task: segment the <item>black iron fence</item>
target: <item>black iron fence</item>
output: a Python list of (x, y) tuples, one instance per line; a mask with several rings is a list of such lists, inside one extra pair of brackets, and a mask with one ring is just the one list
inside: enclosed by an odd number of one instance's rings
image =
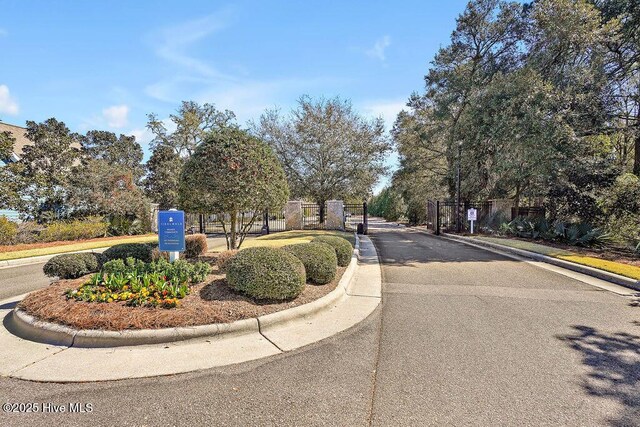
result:
[[(236, 219), (236, 230), (240, 231), (246, 228), (248, 234), (267, 234), (286, 230), (286, 222), (284, 210), (276, 211), (250, 212), (239, 213)], [(222, 234), (231, 230), (231, 217), (226, 214), (202, 214), (185, 212), (185, 226), (187, 233)], [(359, 232), (358, 225), (362, 224), (362, 232), (366, 234), (368, 229), (368, 216), (366, 203), (362, 204), (344, 204), (344, 225), (346, 230)], [(327, 209), (326, 203), (322, 209), (319, 204), (312, 203), (302, 203), (302, 228), (306, 230), (318, 230), (325, 229), (325, 217)], [(154, 208), (152, 212), (152, 223), (156, 224), (159, 208)]]
[(477, 216), (476, 225), (484, 222), (492, 213), (492, 206), (491, 202), (462, 202), (458, 204), (452, 201), (427, 201), (427, 226), (438, 235), (441, 231), (456, 232), (465, 232), (470, 231), (470, 223), (467, 219), (467, 211), (472, 208), (477, 210)]
[[(349, 204), (344, 204), (344, 220), (345, 230), (350, 231), (359, 231), (363, 233), (363, 234), (367, 234), (368, 230), (368, 219), (367, 202), (363, 203)], [(358, 225), (362, 223), (362, 230), (358, 230)]]
[(510, 212), (503, 207), (495, 205), (490, 201), (476, 202), (461, 202), (457, 207), (458, 211), (456, 211), (456, 202), (450, 201), (428, 201), (426, 206), (427, 220), (427, 227), (438, 234), (442, 231), (447, 232), (466, 232), (470, 231), (470, 222), (467, 218), (467, 211), (472, 208), (477, 209), (477, 218), (475, 222), (475, 227), (478, 231), (483, 226), (495, 227), (497, 221), (512, 220), (519, 216), (528, 216), (532, 217), (545, 216), (545, 211), (544, 207), (528, 207), (510, 208)]
[(327, 207), (326, 203), (322, 208), (319, 204), (311, 203), (302, 203), (302, 225), (303, 229), (324, 229), (324, 218)]
[[(249, 212), (239, 213), (236, 219), (236, 231), (240, 231), (247, 228), (247, 233), (252, 234), (267, 234), (271, 232), (285, 231), (285, 225), (284, 210), (277, 211)], [(187, 233), (222, 234), (231, 230), (231, 215), (186, 213), (185, 214), (185, 226)], [(157, 217), (157, 213), (159, 209), (154, 209), (152, 216), (154, 224)]]

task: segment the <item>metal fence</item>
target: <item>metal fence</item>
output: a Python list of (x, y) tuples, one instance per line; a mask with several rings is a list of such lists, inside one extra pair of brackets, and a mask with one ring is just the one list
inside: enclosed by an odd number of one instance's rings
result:
[[(249, 212), (244, 212), (237, 215), (236, 222), (236, 232), (248, 227), (247, 234), (261, 234), (285, 230), (284, 210), (279, 211)], [(230, 215), (209, 214), (202, 214), (185, 212), (185, 228), (188, 233), (223, 234), (231, 229), (231, 219)], [(155, 224), (159, 209), (155, 208), (152, 214), (153, 223)]]
[(302, 203), (302, 221), (303, 229), (324, 229), (324, 217), (327, 210), (326, 202), (322, 210), (319, 204), (311, 203)]
[(470, 224), (467, 220), (467, 210), (473, 208), (477, 210), (477, 223), (479, 224), (488, 219), (492, 212), (492, 206), (491, 202), (462, 202), (458, 204), (452, 201), (427, 201), (427, 226), (437, 234), (443, 231), (453, 232), (458, 231), (456, 206), (459, 211), (459, 232), (466, 232), (470, 230)]
[(357, 204), (344, 204), (344, 218), (345, 230), (350, 231), (358, 231), (358, 224), (363, 224), (363, 233), (367, 235), (368, 227), (368, 220), (367, 203), (359, 203)]

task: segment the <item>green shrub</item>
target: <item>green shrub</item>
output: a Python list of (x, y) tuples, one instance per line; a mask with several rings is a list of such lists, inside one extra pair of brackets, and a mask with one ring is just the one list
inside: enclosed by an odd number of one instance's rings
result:
[(272, 299), (277, 300), (284, 300), (294, 298), (301, 293), (305, 285), (306, 272), (303, 263), (291, 254), (280, 249), (267, 247), (256, 247), (246, 249), (239, 252), (230, 263), (227, 272), (227, 281), (230, 287), (249, 296), (258, 300)]
[(207, 239), (205, 234), (194, 234), (192, 235), (187, 235), (185, 238), (185, 249), (184, 256), (187, 258), (196, 258), (206, 253), (208, 249)]
[(103, 256), (97, 253), (74, 253), (72, 254), (66, 254), (58, 255), (52, 258), (44, 265), (43, 270), (46, 275), (50, 277), (58, 277), (62, 279), (71, 279), (80, 277), (87, 274), (99, 271), (102, 266)]
[(0, 216), (0, 245), (9, 245), (15, 243), (18, 233), (18, 225), (14, 222), (10, 221), (6, 216)]
[(282, 249), (292, 254), (302, 262), (305, 268), (307, 280), (317, 284), (325, 284), (331, 282), (335, 277), (337, 269), (337, 258), (335, 250), (326, 243), (314, 242), (309, 243), (304, 243), (285, 246)]
[(103, 252), (103, 254), (107, 260), (121, 259), (124, 260), (131, 257), (145, 262), (152, 262), (152, 254), (154, 247), (157, 247), (157, 244), (138, 243), (126, 243), (115, 245)]
[(195, 283), (202, 282), (211, 271), (209, 264), (202, 262), (193, 263), (183, 260), (177, 260), (171, 263), (162, 258), (157, 261), (149, 263), (130, 257), (125, 260), (120, 259), (116, 259), (105, 262), (102, 267), (101, 273), (107, 275), (115, 275), (126, 276), (128, 275), (139, 276), (147, 274), (157, 274), (165, 278), (166, 281), (174, 284), (186, 282)]
[(106, 236), (107, 227), (107, 223), (101, 220), (93, 218), (93, 219), (53, 222), (47, 225), (38, 235), (38, 240), (42, 242), (49, 242), (71, 240), (81, 240)]
[(34, 243), (38, 241), (38, 237), (40, 233), (45, 227), (34, 221), (25, 221), (18, 224), (18, 230), (15, 244), (27, 244)]
[(131, 219), (121, 216), (114, 216), (110, 221), (108, 225), (108, 234), (112, 236), (117, 236), (138, 235), (143, 234), (147, 231), (147, 227), (143, 221), (139, 219)]
[(348, 266), (351, 261), (352, 254), (353, 250), (351, 243), (347, 240), (343, 238), (336, 236), (318, 236), (311, 241), (316, 242), (325, 243), (329, 245), (334, 248), (337, 256), (337, 261), (339, 266), (344, 267)]
[(610, 216), (607, 220), (606, 227), (607, 231), (615, 242), (624, 247), (640, 253), (640, 213), (633, 214), (631, 213), (622, 213), (624, 214)]
[(217, 258), (216, 261), (218, 267), (221, 272), (226, 272), (228, 267), (230, 263), (237, 254), (239, 250), (227, 250), (220, 253)]

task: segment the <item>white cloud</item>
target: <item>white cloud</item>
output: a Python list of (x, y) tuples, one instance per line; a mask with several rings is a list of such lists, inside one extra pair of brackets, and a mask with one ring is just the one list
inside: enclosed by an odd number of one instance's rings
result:
[(128, 119), (129, 107), (126, 105), (117, 105), (106, 108), (102, 112), (103, 116), (106, 120), (108, 125), (113, 128), (121, 128), (127, 125)]
[(386, 58), (385, 53), (386, 48), (390, 46), (391, 42), (390, 36), (386, 35), (379, 39), (374, 43), (373, 47), (365, 51), (366, 55), (372, 58), (377, 59), (384, 62)]
[(364, 113), (374, 117), (381, 117), (384, 119), (387, 130), (391, 130), (399, 112), (406, 108), (406, 101), (392, 100), (381, 101), (373, 101), (362, 104), (362, 108)]
[(153, 134), (149, 129), (145, 127), (146, 128), (138, 128), (130, 130), (127, 134), (135, 137), (137, 142), (141, 145), (144, 146), (148, 145), (153, 138)]
[(159, 57), (184, 69), (202, 76), (226, 79), (233, 79), (233, 77), (219, 72), (216, 68), (212, 65), (193, 56), (188, 53), (190, 47), (208, 36), (225, 28), (230, 18), (230, 13), (228, 9), (221, 12), (183, 23), (162, 29), (152, 37), (155, 48), (155, 52)]
[(0, 113), (5, 113), (11, 115), (17, 115), (19, 111), (19, 107), (17, 102), (11, 95), (8, 86), (4, 85), (0, 85)]

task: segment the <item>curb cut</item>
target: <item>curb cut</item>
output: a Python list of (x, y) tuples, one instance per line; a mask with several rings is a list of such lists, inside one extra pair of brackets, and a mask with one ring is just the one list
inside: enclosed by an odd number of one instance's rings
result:
[(573, 271), (597, 278), (603, 280), (635, 290), (640, 292), (640, 280), (636, 280), (602, 270), (555, 258), (522, 249), (514, 248), (490, 242), (464, 237), (444, 233), (443, 235), (437, 236), (448, 240), (454, 241), (473, 246), (490, 248), (517, 255), (526, 258), (550, 264)]
[(230, 323), (221, 323), (184, 327), (115, 331), (91, 330), (81, 330), (50, 322), (40, 320), (16, 307), (6, 319), (6, 325), (10, 332), (19, 337), (30, 341), (57, 346), (81, 348), (97, 348), (133, 346), (168, 343), (206, 337), (213, 337), (221, 335), (238, 335), (256, 332), (260, 334), (263, 327), (272, 327), (310, 316), (331, 309), (347, 295), (347, 289), (357, 270), (359, 256), (360, 240), (356, 234), (356, 242), (350, 263), (334, 290), (318, 299), (299, 306), (256, 317), (238, 320)]

